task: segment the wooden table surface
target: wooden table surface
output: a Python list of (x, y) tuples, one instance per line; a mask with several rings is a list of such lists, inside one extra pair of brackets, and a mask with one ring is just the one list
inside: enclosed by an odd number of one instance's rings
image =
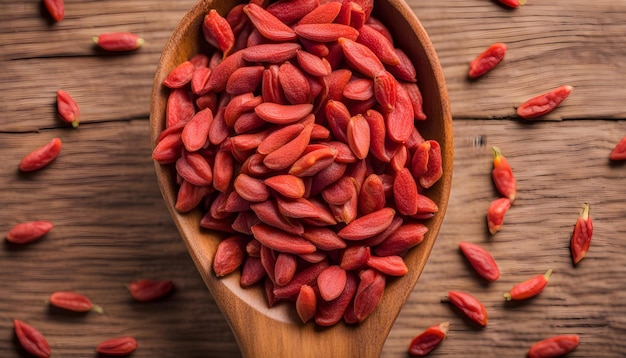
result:
[[(450, 357), (524, 357), (531, 343), (555, 334), (579, 333), (582, 343), (570, 357), (624, 357), (626, 348), (626, 165), (608, 162), (608, 154), (626, 130), (626, 0), (531, 0), (521, 9), (509, 10), (490, 0), (408, 0), (429, 33), (446, 75), (454, 121), (455, 150), (453, 186), (446, 218), (427, 266), (386, 341), (382, 357), (405, 357), (409, 341), (428, 326), (444, 321), (452, 322), (448, 338), (432, 355)], [(154, 175), (149, 136), (149, 99), (153, 76), (163, 46), (178, 21), (196, 0), (66, 1), (66, 17), (61, 23), (50, 22), (40, 0), (0, 1), (0, 159), (0, 234), (23, 220), (51, 220), (56, 227), (40, 241), (20, 248), (4, 243), (0, 249), (0, 357), (22, 357), (11, 328), (14, 317), (30, 323), (46, 335), (55, 357), (92, 357), (97, 342), (120, 335), (133, 335), (140, 344), (133, 357), (234, 357), (240, 355), (232, 333), (197, 272), (163, 202)], [(489, 203), (497, 196), (490, 178), (492, 145), (500, 146), (509, 159), (518, 181), (518, 199), (505, 217), (505, 227), (492, 238), (486, 230), (485, 215)], [(514, 117), (515, 106), (530, 97), (562, 84), (573, 85), (573, 94), (543, 122), (523, 123)], [(439, 301), (450, 290), (466, 290), (482, 300), (490, 313), (489, 325), (480, 331), (471, 327), (446, 304)], [(501, 268), (501, 279), (488, 285), (478, 279), (458, 251), (459, 241), (479, 242), (491, 252)], [(582, 203), (590, 203), (595, 229), (591, 250), (579, 266), (573, 267), (569, 254), (569, 239)], [(70, 315), (50, 309), (46, 301), (51, 291), (71, 290), (83, 293), (105, 309), (103, 314)], [(145, 47), (132, 54), (110, 55), (94, 50), (91, 36), (114, 31), (131, 31), (146, 39)], [(140, 278), (173, 279), (176, 291), (164, 300), (146, 304), (134, 303), (125, 287), (129, 282)], [(16, 169), (22, 156), (56, 136), (64, 140), (62, 155), (47, 169), (26, 175)], [(502, 295), (512, 284), (550, 268), (555, 270), (547, 288), (539, 297), (519, 304), (505, 304)], [(466, 80), (467, 63), (493, 42), (507, 42), (510, 51), (496, 70), (477, 81)], [(82, 122), (77, 130), (68, 127), (55, 118), (55, 93), (59, 88), (69, 91), (81, 106)]]

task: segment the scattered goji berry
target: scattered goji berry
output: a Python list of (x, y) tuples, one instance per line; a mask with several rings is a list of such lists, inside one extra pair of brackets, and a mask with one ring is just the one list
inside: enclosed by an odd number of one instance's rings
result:
[(499, 198), (492, 201), (488, 208), (487, 213), (487, 221), (489, 232), (493, 235), (502, 228), (504, 221), (505, 215), (511, 206), (511, 201), (507, 198)]
[(23, 172), (28, 172), (41, 169), (48, 165), (57, 158), (60, 153), (63, 144), (59, 138), (53, 138), (51, 141), (41, 147), (36, 149), (25, 156), (21, 161), (18, 168)]
[(10, 229), (6, 236), (7, 241), (18, 244), (25, 244), (39, 239), (49, 232), (53, 228), (53, 224), (48, 221), (29, 221), (16, 224)]
[(582, 212), (576, 222), (570, 241), (570, 246), (573, 263), (578, 264), (586, 255), (589, 249), (592, 238), (593, 230), (593, 226), (591, 218), (589, 215), (590, 205), (586, 203), (583, 206)]
[(67, 92), (63, 90), (57, 90), (57, 109), (59, 117), (64, 121), (71, 124), (74, 128), (78, 127), (80, 119), (80, 113), (79, 108), (77, 103), (71, 95)]
[(467, 292), (459, 291), (449, 291), (448, 293), (447, 300), (461, 312), (466, 317), (473, 322), (483, 327), (487, 326), (488, 318), (488, 314), (484, 305), (475, 297)]
[(144, 279), (140, 280), (134, 281), (127, 286), (133, 298), (138, 301), (143, 302), (153, 301), (161, 298), (169, 294), (173, 290), (174, 286), (172, 280), (157, 280)]
[(476, 57), (475, 59), (470, 62), (469, 70), (468, 75), (471, 79), (475, 79), (482, 76), (496, 67), (503, 59), (506, 53), (508, 48), (505, 43), (495, 43), (490, 46)]
[(61, 21), (64, 17), (64, 0), (44, 0), (43, 2), (47, 10), (52, 18), (57, 22)]
[(517, 115), (524, 119), (532, 119), (546, 115), (556, 109), (569, 95), (572, 91), (574, 87), (567, 85), (563, 85), (540, 95), (534, 97), (521, 104), (517, 109)]
[(146, 41), (135, 34), (127, 32), (113, 32), (111, 33), (106, 33), (95, 36), (93, 38), (94, 43), (100, 48), (106, 51), (117, 52), (122, 52), (138, 50)]
[(130, 354), (136, 350), (138, 345), (136, 340), (132, 337), (128, 336), (123, 336), (106, 340), (99, 343), (96, 347), (96, 352), (103, 355), (110, 356), (126, 356)]
[(494, 145), (492, 148), (494, 156), (493, 157), (493, 163), (492, 178), (498, 192), (503, 196), (508, 198), (512, 203), (516, 198), (516, 191), (517, 187), (515, 178), (511, 167), (506, 157), (502, 153), (501, 149)]
[(570, 334), (568, 335), (563, 335), (553, 336), (537, 342), (530, 347), (528, 354), (528, 358), (551, 358), (560, 357), (574, 350), (579, 345), (580, 337), (575, 334)]
[(482, 277), (489, 281), (494, 281), (498, 279), (500, 275), (499, 267), (497, 265), (491, 254), (479, 245), (467, 242), (460, 242), (459, 246), (462, 252), (477, 273)]
[(550, 269), (544, 274), (540, 274), (532, 277), (526, 280), (521, 282), (514, 285), (509, 292), (504, 293), (504, 296), (507, 301), (514, 300), (522, 300), (537, 296), (539, 294), (544, 290), (552, 273), (552, 269)]
[(450, 324), (449, 322), (443, 322), (437, 325), (433, 325), (417, 336), (411, 341), (408, 352), (412, 356), (422, 357), (427, 355), (437, 347), (446, 337)]
[(14, 331), (22, 347), (29, 353), (39, 358), (47, 358), (50, 356), (51, 352), (49, 344), (44, 336), (37, 329), (18, 319), (14, 319)]
[(64, 291), (59, 291), (52, 293), (49, 299), (50, 304), (56, 307), (71, 311), (78, 312), (87, 312), (92, 310), (98, 313), (102, 313), (103, 311), (101, 307), (93, 304), (85, 295), (74, 292)]

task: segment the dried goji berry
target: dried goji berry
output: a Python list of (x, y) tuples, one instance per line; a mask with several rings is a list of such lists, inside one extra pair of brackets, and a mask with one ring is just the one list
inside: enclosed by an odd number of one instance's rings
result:
[(502, 43), (495, 43), (490, 46), (476, 57), (475, 59), (470, 62), (469, 70), (468, 74), (471, 79), (475, 79), (482, 76), (496, 67), (503, 59), (505, 55), (508, 48), (506, 44)]
[(331, 265), (322, 271), (317, 278), (317, 285), (319, 289), (319, 293), (321, 298), (326, 301), (332, 301), (341, 295), (346, 285), (347, 277), (346, 271), (337, 265)]
[(408, 268), (406, 265), (403, 257), (398, 255), (391, 255), (382, 257), (376, 256), (370, 256), (366, 265), (377, 270), (384, 274), (391, 276), (402, 276), (408, 273)]
[(53, 19), (57, 22), (61, 21), (64, 17), (64, 0), (44, 0), (43, 2), (47, 10)]
[(79, 108), (77, 103), (71, 95), (67, 92), (63, 90), (57, 90), (57, 110), (60, 118), (64, 121), (71, 124), (74, 128), (78, 127), (80, 119), (80, 113)]
[(273, 102), (264, 102), (254, 108), (255, 113), (265, 121), (276, 124), (291, 124), (299, 121), (311, 113), (314, 105), (307, 103), (293, 105), (272, 103)]
[(483, 327), (487, 326), (488, 316), (485, 306), (475, 297), (467, 292), (457, 291), (450, 291), (448, 294), (448, 301), (454, 306), (466, 317), (473, 322)]
[(212, 265), (214, 273), (218, 276), (223, 276), (228, 274), (240, 267), (244, 260), (245, 248), (249, 240), (242, 235), (234, 235), (224, 239), (218, 244)]
[(16, 224), (10, 229), (6, 236), (7, 241), (18, 244), (23, 244), (31, 242), (37, 240), (42, 237), (49, 232), (53, 228), (53, 224), (48, 221), (29, 221)]
[(112, 356), (125, 356), (130, 354), (136, 350), (138, 345), (136, 340), (132, 337), (128, 336), (123, 336), (106, 340), (99, 343), (96, 347), (96, 352), (103, 355)]
[(504, 216), (511, 206), (511, 201), (507, 198), (499, 198), (492, 201), (488, 208), (487, 213), (487, 221), (489, 232), (493, 235), (500, 230), (503, 225), (504, 220)]
[(348, 123), (346, 135), (347, 135), (348, 143), (356, 157), (360, 159), (364, 159), (368, 155), (370, 147), (370, 128), (366, 119), (360, 114), (351, 117)]
[(359, 281), (354, 298), (353, 307), (355, 316), (358, 322), (362, 322), (374, 311), (383, 295), (386, 283), (386, 275), (383, 274), (373, 269), (366, 269), (359, 274)]
[(254, 285), (266, 276), (266, 272), (262, 264), (260, 257), (248, 257), (244, 264), (242, 268), (240, 280), (240, 285), (243, 287), (248, 287)]
[(536, 296), (542, 292), (546, 286), (550, 277), (552, 273), (552, 269), (550, 269), (544, 274), (539, 274), (519, 283), (515, 284), (509, 292), (504, 293), (504, 296), (507, 301), (514, 300), (521, 300), (529, 298)]
[(113, 32), (111, 33), (106, 33), (95, 36), (93, 38), (94, 43), (100, 48), (107, 51), (116, 52), (122, 52), (138, 50), (146, 41), (135, 34), (127, 32)]
[(59, 138), (53, 138), (51, 141), (41, 147), (36, 149), (25, 156), (21, 161), (19, 165), (19, 169), (24, 172), (28, 172), (38, 170), (48, 165), (57, 158), (61, 151), (62, 143)]
[(323, 270), (329, 266), (327, 259), (317, 263), (315, 263), (297, 272), (289, 283), (283, 286), (275, 286), (273, 289), (273, 296), (277, 299), (295, 298), (303, 284), (311, 284)]
[(297, 263), (298, 263), (296, 255), (291, 254), (282, 252), (277, 254), (274, 270), (274, 276), (276, 284), (282, 286), (290, 282), (295, 274), (297, 267)]
[(419, 178), (419, 183), (422, 188), (429, 188), (433, 186), (443, 175), (443, 160), (440, 146), (438, 142), (434, 140), (428, 140), (429, 145), (428, 146), (428, 154), (427, 159), (426, 170)]
[(281, 252), (286, 252), (300, 255), (315, 252), (316, 248), (313, 244), (299, 236), (299, 235), (288, 233), (272, 226), (262, 223), (260, 224), (256, 224), (251, 228), (255, 238), (268, 247)]
[(306, 152), (294, 162), (288, 172), (290, 174), (300, 177), (309, 177), (314, 175), (334, 163), (336, 157), (339, 152), (334, 148), (322, 145), (313, 150)]
[(299, 293), (296, 299), (296, 311), (303, 323), (305, 323), (312, 319), (315, 316), (317, 304), (317, 298), (316, 294), (314, 290), (311, 286), (305, 284), (301, 286)]
[(296, 22), (319, 5), (318, 1), (314, 0), (294, 0), (296, 1), (284, 2), (273, 2), (267, 6), (267, 11), (272, 14), (284, 23), (289, 24)]
[(298, 22), (298, 24), (323, 23), (329, 23), (334, 21), (339, 13), (341, 8), (341, 2), (330, 2), (328, 3), (322, 3), (310, 12), (303, 16)]
[(248, 3), (243, 9), (244, 13), (248, 16), (250, 20), (258, 31), (266, 38), (275, 41), (291, 41), (296, 40), (297, 36), (293, 29), (292, 29), (264, 8), (253, 3)]
[[(274, 245), (288, 245), (289, 243), (283, 240), (287, 238), (281, 236), (282, 233), (294, 235), (297, 238), (304, 233), (303, 223), (291, 219), (287, 215), (282, 215), (281, 209), (286, 212), (283, 206), (279, 207), (277, 202), (272, 200), (266, 200), (266, 201), (250, 204), (250, 207), (259, 219), (262, 222), (272, 229), (276, 230), (276, 234), (279, 236), (278, 240), (274, 240), (271, 238), (266, 238), (265, 235), (262, 239), (256, 238), (274, 249), (279, 249)], [(296, 240), (299, 242), (303, 243), (306, 247), (305, 251), (312, 250), (309, 252), (293, 252), (291, 253), (302, 254), (310, 253), (314, 251), (308, 242)], [(267, 233), (259, 228), (258, 232), (261, 236)], [(297, 250), (294, 245), (291, 249)]]
[(339, 236), (346, 240), (362, 240), (373, 236), (385, 230), (391, 223), (396, 213), (394, 209), (388, 208), (384, 208), (374, 212), (363, 216), (347, 225), (338, 232)]
[(359, 72), (373, 79), (385, 70), (384, 66), (378, 57), (366, 46), (347, 38), (341, 37), (343, 38), (339, 38), (339, 43), (342, 48), (347, 61)]
[(414, 222), (402, 224), (399, 228), (392, 233), (374, 248), (374, 253), (379, 256), (399, 255), (412, 247), (416, 246), (424, 240), (424, 237), (428, 230), (426, 226), (420, 223)]
[(101, 314), (103, 311), (101, 307), (93, 304), (87, 296), (75, 292), (63, 291), (58, 291), (51, 294), (49, 300), (50, 304), (56, 307), (71, 311), (78, 312), (87, 312), (92, 310)]
[(14, 331), (22, 347), (29, 353), (39, 358), (47, 358), (50, 356), (51, 352), (49, 344), (46, 339), (37, 329), (18, 319), (14, 319)]
[(283, 196), (293, 199), (301, 198), (305, 193), (305, 186), (304, 181), (300, 178), (293, 175), (285, 174), (283, 175), (278, 175), (265, 179), (264, 183), (271, 188)]
[(574, 350), (579, 345), (580, 337), (575, 334), (570, 334), (568, 335), (563, 335), (553, 336), (534, 343), (530, 348), (528, 354), (528, 358), (547, 358), (560, 357)]
[(359, 35), (358, 30), (348, 25), (337, 23), (325, 23), (321, 24), (302, 24), (294, 26), (294, 30), (299, 37), (318, 42), (331, 42), (336, 41), (340, 38), (347, 38), (351, 40), (356, 40)]
[(133, 298), (138, 301), (143, 302), (153, 301), (161, 298), (169, 294), (173, 290), (174, 286), (172, 280), (158, 280), (143, 279), (134, 281), (129, 284), (128, 288)]
[(586, 255), (590, 246), (593, 232), (593, 226), (591, 218), (589, 215), (590, 205), (585, 203), (583, 206), (582, 212), (576, 222), (570, 242), (571, 253), (574, 264), (578, 264)]
[(195, 70), (194, 64), (190, 61), (184, 61), (172, 70), (168, 75), (163, 82), (164, 85), (170, 88), (180, 88), (182, 87), (191, 81)]
[(512, 169), (506, 157), (502, 153), (501, 148), (494, 146), (492, 148), (494, 156), (493, 159), (493, 163), (492, 178), (498, 192), (503, 196), (509, 198), (512, 203), (516, 198), (516, 188), (517, 190), (516, 181)]
[(357, 276), (352, 272), (348, 272), (345, 288), (339, 297), (332, 301), (318, 301), (318, 308), (314, 319), (316, 323), (321, 326), (330, 326), (339, 322), (344, 316), (347, 310), (353, 303), (359, 282)]
[(366, 267), (368, 261), (371, 256), (371, 248), (368, 246), (355, 245), (349, 247), (344, 250), (342, 254), (340, 263), (340, 267), (346, 270), (355, 270), (360, 269)]
[(215, 9), (212, 9), (205, 15), (202, 27), (203, 33), (205, 40), (217, 48), (222, 52), (224, 57), (228, 56), (233, 49), (235, 42), (235, 37), (231, 26), (227, 20), (218, 13)]
[(358, 27), (359, 35), (356, 41), (363, 44), (372, 50), (381, 60), (385, 64), (391, 66), (398, 66), (400, 63), (400, 59), (391, 40), (375, 29), (368, 24)]
[(414, 337), (409, 346), (408, 353), (412, 356), (422, 357), (427, 355), (437, 347), (445, 338), (449, 329), (450, 323), (448, 322), (442, 322), (442, 323), (428, 327), (425, 331)]
[(385, 120), (387, 132), (387, 136), (393, 141), (397, 143), (403, 143), (407, 142), (413, 133), (414, 129), (414, 119), (413, 106), (411, 102), (411, 99), (403, 86), (396, 86), (397, 96), (393, 110), (385, 112)]
[(528, 100), (521, 104), (517, 109), (517, 115), (524, 119), (533, 119), (548, 114), (558, 107), (569, 95), (572, 91), (574, 87), (567, 85), (563, 85)]
[(462, 242), (458, 244), (464, 255), (478, 274), (489, 281), (494, 281), (498, 279), (500, 275), (499, 268), (490, 253), (480, 246), (469, 242)]

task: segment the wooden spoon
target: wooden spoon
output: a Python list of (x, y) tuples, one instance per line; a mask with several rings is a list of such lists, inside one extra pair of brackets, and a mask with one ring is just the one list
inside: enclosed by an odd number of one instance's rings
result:
[[(157, 178), (166, 204), (204, 281), (231, 327), (244, 357), (378, 357), (394, 321), (421, 274), (433, 246), (446, 211), (451, 186), (453, 155), (453, 139), (452, 122), (444, 76), (435, 52), (427, 34), (409, 6), (401, 0), (376, 0), (373, 14), (387, 25), (395, 38), (395, 45), (404, 50), (414, 63), (423, 97), (423, 107), (428, 119), (415, 124), (425, 138), (438, 140), (442, 149), (444, 174), (437, 184), (428, 190), (428, 196), (438, 204), (439, 210), (435, 217), (425, 222), (429, 230), (423, 242), (409, 252), (406, 258), (410, 273), (400, 278), (389, 279), (384, 295), (377, 309), (360, 325), (347, 325), (342, 322), (332, 327), (321, 327), (313, 323), (302, 324), (295, 313), (292, 302), (279, 304), (269, 309), (260, 287), (242, 289), (239, 284), (239, 275), (235, 273), (219, 279), (212, 273), (212, 259), (218, 243), (222, 237), (217, 233), (200, 229), (199, 224), (202, 213), (198, 210), (185, 214), (178, 213), (174, 207), (177, 189), (173, 168), (155, 163)], [(202, 37), (201, 26), (204, 15), (213, 7), (222, 15), (237, 4), (237, 0), (201, 0), (186, 14), (165, 45), (156, 73), (151, 102), (150, 130), (153, 149), (165, 123), (165, 111), (168, 91), (161, 82), (173, 68), (199, 51)]]

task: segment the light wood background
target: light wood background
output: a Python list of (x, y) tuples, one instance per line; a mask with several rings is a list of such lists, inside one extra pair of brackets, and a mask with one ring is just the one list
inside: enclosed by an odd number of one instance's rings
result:
[[(626, 0), (529, 0), (525, 7), (511, 11), (490, 0), (408, 0), (433, 40), (446, 76), (455, 126), (455, 161), (452, 192), (446, 219), (425, 271), (395, 323), (383, 349), (382, 357), (405, 357), (410, 340), (428, 326), (450, 320), (449, 338), (431, 355), (444, 357), (523, 357), (531, 343), (554, 334), (578, 333), (582, 343), (570, 357), (625, 357), (626, 353), (626, 165), (608, 162), (610, 149), (626, 134)], [(0, 357), (23, 357), (12, 332), (12, 318), (19, 318), (35, 326), (47, 336), (55, 357), (91, 357), (99, 341), (126, 333), (135, 336), (140, 344), (133, 357), (234, 357), (240, 355), (234, 337), (199, 276), (166, 209), (155, 180), (148, 132), (149, 99), (154, 71), (163, 46), (174, 26), (196, 0), (66, 1), (66, 18), (58, 24), (50, 22), (39, 0), (0, 1), (0, 236), (19, 221), (48, 219), (57, 225), (43, 240), (23, 248), (3, 243), (0, 249)], [(518, 180), (518, 199), (506, 216), (504, 229), (491, 238), (486, 229), (485, 213), (490, 201), (497, 196), (490, 179), (492, 145), (500, 146), (511, 163)], [(540, 122), (522, 123), (514, 117), (515, 106), (532, 96), (564, 83), (576, 88), (559, 109)], [(489, 326), (481, 331), (471, 327), (440, 299), (450, 290), (466, 290), (484, 301), (490, 316)], [(571, 265), (568, 246), (573, 226), (583, 202), (590, 203), (596, 232), (588, 256), (577, 268)], [(502, 271), (501, 280), (487, 285), (474, 274), (457, 249), (460, 241), (478, 242), (491, 251)], [(95, 50), (90, 37), (110, 31), (133, 31), (148, 41), (140, 51), (127, 55), (108, 55)], [(104, 314), (71, 315), (50, 309), (45, 302), (51, 291), (74, 290), (85, 294), (105, 309)], [(146, 304), (133, 303), (126, 289), (127, 282), (141, 278), (168, 278), (174, 280), (177, 290), (165, 300)], [(54, 137), (60, 137), (65, 145), (59, 158), (46, 170), (24, 176), (16, 168), (22, 156)], [(466, 80), (467, 63), (486, 47), (499, 40), (508, 44), (509, 52), (497, 69), (478, 81)], [(502, 295), (512, 284), (550, 268), (555, 270), (547, 288), (539, 297), (519, 304), (505, 304)], [(68, 90), (81, 106), (82, 122), (77, 130), (70, 129), (55, 118), (55, 94), (58, 89)]]

